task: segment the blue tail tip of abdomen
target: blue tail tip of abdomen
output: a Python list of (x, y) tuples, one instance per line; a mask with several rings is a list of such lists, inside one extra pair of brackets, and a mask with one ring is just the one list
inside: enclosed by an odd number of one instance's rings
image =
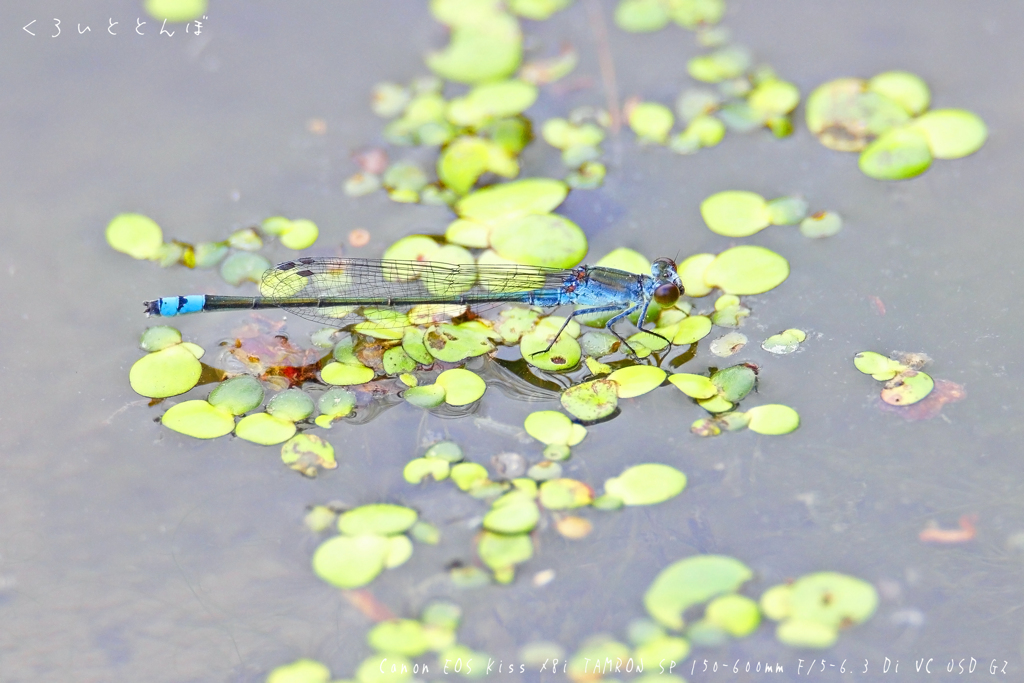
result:
[(163, 297), (155, 300), (144, 302), (146, 314), (166, 317), (202, 311), (205, 304), (205, 295), (187, 295), (189, 296)]

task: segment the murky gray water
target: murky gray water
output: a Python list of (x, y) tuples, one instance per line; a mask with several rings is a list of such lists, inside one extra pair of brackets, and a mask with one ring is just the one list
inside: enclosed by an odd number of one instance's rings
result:
[[(843, 232), (829, 240), (807, 241), (793, 229), (771, 228), (750, 239), (788, 256), (794, 273), (782, 287), (750, 301), (755, 313), (742, 328), (753, 340), (792, 326), (811, 332), (802, 354), (775, 358), (752, 346), (737, 358), (762, 364), (758, 401), (788, 403), (803, 415), (800, 431), (781, 439), (742, 433), (698, 440), (687, 429), (702, 412), (671, 387), (624, 403), (621, 417), (594, 428), (567, 465), (567, 475), (598, 485), (640, 459), (670, 463), (690, 475), (689, 489), (667, 504), (591, 516), (596, 531), (584, 541), (567, 541), (548, 529), (514, 585), (460, 593), (446, 584), (446, 563), (474, 560), (472, 519), (485, 509), (444, 484), (413, 489), (401, 480), (401, 468), (430, 436), (449, 435), (478, 463), (509, 449), (537, 458), (540, 450), (492, 426), (519, 426), (530, 411), (555, 405), (516, 402), (490, 390), (473, 416), (445, 421), (401, 404), (365, 426), (338, 424), (330, 433), (341, 467), (311, 482), (280, 466), (278, 450), (229, 439), (201, 443), (167, 431), (128, 385), (146, 297), (227, 288), (214, 274), (156, 267), (111, 251), (102, 234), (114, 214), (133, 210), (155, 217), (168, 236), (200, 242), (274, 214), (313, 218), (329, 251), (355, 226), (372, 231), (371, 256), (402, 234), (441, 231), (449, 219), (445, 209), (392, 204), (382, 194), (351, 200), (341, 192), (353, 149), (380, 141), (381, 122), (368, 109), (371, 84), (425, 74), (420, 54), (445, 42), (422, 2), (353, 1), (325, 8), (321, 3), (215, 3), (203, 35), (161, 36), (151, 19), (145, 36), (131, 35), (140, 11), (135, 2), (14, 2), (0, 7), (2, 278), (4, 332), (0, 412), (0, 677), (4, 681), (259, 681), (273, 667), (301, 656), (321, 659), (342, 679), (367, 655), (367, 619), (308, 569), (317, 540), (300, 523), (306, 506), (335, 499), (351, 505), (382, 501), (409, 504), (440, 526), (445, 538), (371, 584), (372, 593), (401, 616), (415, 616), (428, 598), (450, 596), (466, 608), (460, 641), (508, 661), (530, 639), (554, 639), (570, 650), (600, 630), (624, 639), (627, 622), (644, 614), (640, 596), (662, 566), (697, 551), (733, 554), (759, 573), (751, 593), (815, 570), (847, 571), (884, 588), (874, 619), (843, 634), (827, 660), (869, 661), (872, 681), (888, 656), (909, 679), (915, 658), (934, 658), (933, 671), (953, 658), (1010, 661), (1004, 681), (1020, 675), (1024, 606), (1020, 551), (1007, 541), (1023, 530), (1019, 316), (1023, 86), (1022, 5), (1003, 2), (730, 2), (727, 22), (737, 39), (807, 92), (825, 80), (898, 68), (917, 72), (932, 86), (933, 106), (972, 108), (991, 128), (988, 145), (969, 159), (941, 162), (913, 181), (883, 184), (859, 174), (855, 156), (826, 151), (800, 125), (792, 139), (730, 134), (720, 147), (686, 158), (634, 146), (630, 132), (606, 145), (612, 160), (603, 190), (573, 193), (563, 210), (587, 231), (593, 258), (624, 245), (652, 256), (723, 250), (730, 242), (703, 227), (696, 207), (712, 191), (747, 188), (771, 197), (797, 192), (847, 219)], [(876, 408), (877, 384), (851, 367), (854, 352), (926, 351), (933, 376), (963, 384), (968, 397), (931, 421), (909, 422)], [(670, 103), (684, 85), (694, 41), (678, 28), (640, 37), (610, 30), (620, 92)], [(590, 88), (542, 97), (531, 112), (539, 120), (603, 98), (588, 15), (580, 5), (544, 24), (525, 24), (536, 48), (551, 53), (564, 38), (579, 46)], [(763, 626), (755, 635), (718, 650), (695, 650), (697, 660), (782, 662), (787, 680), (818, 653), (789, 651)], [(933, 518), (949, 528), (964, 513), (978, 514), (978, 539), (962, 546), (924, 546), (916, 535)], [(184, 335), (210, 349), (241, 320), (208, 315), (180, 321)], [(527, 175), (560, 174), (557, 156), (538, 142), (525, 154)], [(723, 364), (702, 350), (686, 371)], [(535, 589), (529, 577), (550, 567), (557, 580)], [(327, 121), (325, 136), (305, 131), (311, 117)], [(709, 672), (690, 680), (743, 680)], [(34, 18), (35, 38), (20, 29)]]

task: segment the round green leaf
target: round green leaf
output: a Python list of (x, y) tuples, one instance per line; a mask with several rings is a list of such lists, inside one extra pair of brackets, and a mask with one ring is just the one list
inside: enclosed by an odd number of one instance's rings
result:
[(295, 250), (306, 249), (314, 244), (319, 234), (318, 227), (312, 221), (304, 219), (291, 220), (289, 229), (279, 237), (280, 243), (287, 248)]
[(411, 508), (392, 504), (371, 504), (355, 508), (340, 515), (338, 522), (338, 528), (341, 533), (350, 536), (356, 536), (368, 534), (382, 536), (388, 536), (404, 532), (410, 528), (418, 519), (418, 513)]
[(261, 382), (250, 375), (240, 375), (220, 383), (211, 393), (208, 399), (210, 404), (221, 408), (229, 412), (233, 415), (241, 415), (258, 407), (264, 399), (264, 390)]
[(540, 511), (535, 501), (531, 498), (516, 490), (501, 497), (494, 502), (490, 511), (484, 516), (483, 523), (484, 529), (497, 533), (506, 534), (513, 534), (528, 533), (534, 529), (540, 519)]
[(227, 256), (221, 264), (220, 273), (222, 279), (229, 284), (236, 286), (248, 281), (257, 283), (261, 281), (263, 275), (271, 266), (270, 261), (260, 254), (248, 252), (236, 251)]
[(235, 426), (234, 417), (228, 411), (218, 408), (203, 400), (192, 400), (177, 404), (168, 409), (161, 419), (163, 425), (177, 432), (196, 438), (208, 439), (221, 437), (231, 433)]
[(917, 116), (924, 112), (930, 103), (930, 92), (926, 83), (919, 77), (912, 73), (901, 71), (889, 71), (874, 76), (867, 82), (867, 89), (883, 96), (901, 105), (910, 115)]
[(480, 399), (484, 394), (486, 387), (484, 380), (471, 371), (459, 368), (443, 371), (436, 379), (436, 384), (442, 387), (445, 392), (445, 402), (453, 406), (467, 405)]
[(331, 678), (330, 670), (327, 666), (317, 661), (305, 659), (300, 659), (289, 664), (276, 667), (267, 676), (266, 683), (328, 683)]
[(545, 444), (568, 444), (573, 434), (573, 424), (569, 418), (559, 411), (536, 411), (527, 416), (524, 425), (526, 431), (529, 435)]
[(134, 363), (129, 374), (129, 381), (132, 388), (138, 394), (151, 398), (163, 398), (177, 395), (187, 392), (198, 383), (202, 370), (202, 366), (193, 353), (180, 343), (146, 355)]
[(235, 434), (240, 438), (262, 445), (273, 445), (285, 442), (295, 434), (296, 428), (294, 423), (263, 412), (252, 414), (242, 418), (235, 427)]
[(661, 571), (644, 595), (644, 603), (650, 615), (658, 622), (673, 629), (680, 629), (683, 625), (682, 615), (684, 611), (719, 595), (736, 592), (744, 583), (753, 577), (753, 572), (741, 562), (731, 557), (716, 555), (698, 555), (675, 562)]
[(695, 343), (709, 334), (712, 328), (712, 321), (706, 316), (689, 316), (678, 323), (675, 334), (672, 338), (672, 343), (676, 345), (686, 345)]
[(425, 453), (423, 457), (441, 459), (451, 463), (457, 463), (464, 459), (464, 453), (457, 443), (450, 441), (440, 441), (430, 446)]
[(726, 293), (738, 295), (752, 295), (767, 292), (782, 283), (789, 276), (789, 264), (783, 257), (766, 248), (752, 245), (741, 245), (722, 252), (709, 264), (704, 274), (704, 280), (709, 286), (717, 287)]
[(346, 363), (330, 362), (322, 368), (320, 375), (323, 382), (333, 385), (347, 386), (363, 384), (372, 380), (376, 374), (372, 369), (362, 365)]
[(869, 177), (880, 180), (894, 180), (910, 178), (921, 174), (931, 165), (932, 157), (925, 134), (919, 129), (913, 126), (905, 126), (888, 130), (867, 146), (861, 154), (858, 163), (862, 172)]
[(855, 78), (842, 78), (825, 83), (814, 90), (807, 99), (805, 115), (808, 128), (827, 147), (841, 151), (861, 151), (875, 138), (889, 130), (905, 123), (910, 119), (910, 114), (898, 103), (876, 92), (867, 91), (867, 81)]
[(169, 326), (162, 325), (147, 328), (142, 335), (140, 341), (140, 348), (145, 351), (150, 352), (155, 352), (182, 342), (182, 338), (180, 332), (176, 329)]
[(607, 379), (617, 384), (617, 398), (632, 398), (652, 391), (663, 383), (667, 375), (665, 371), (658, 367), (643, 365), (635, 365), (619, 369), (611, 373)]
[(289, 389), (274, 396), (268, 403), (266, 412), (281, 419), (293, 422), (301, 421), (309, 417), (314, 409), (314, 403), (311, 397), (300, 389)]
[(460, 23), (452, 28), (449, 45), (441, 51), (428, 54), (426, 58), (427, 66), (438, 75), (448, 80), (465, 83), (477, 83), (497, 80), (511, 75), (519, 65), (522, 54), (522, 35), (517, 21), (511, 16), (501, 13), (493, 13), (483, 20), (477, 21), (470, 25)]
[(437, 482), (448, 478), (450, 471), (450, 465), (447, 461), (437, 458), (421, 457), (409, 461), (403, 470), (403, 476), (406, 481), (411, 484), (419, 484), (428, 476)]
[[(573, 479), (563, 478), (552, 478), (539, 485), (539, 501), (546, 509), (555, 510), (575, 509), (590, 504), (594, 497), (592, 489), (584, 483)], [(549, 463), (553, 466), (557, 463)]]
[(517, 564), (525, 562), (533, 556), (533, 544), (528, 534), (505, 535), (484, 531), (480, 536), (477, 551), (482, 562), (494, 571), (511, 569)]
[(494, 228), (490, 238), (492, 248), (503, 258), (522, 264), (556, 268), (569, 268), (578, 264), (587, 253), (588, 245), (584, 233), (575, 223), (564, 217), (556, 214), (530, 214), (514, 220), (504, 221)]
[(731, 594), (715, 598), (708, 605), (705, 611), (705, 619), (726, 631), (735, 638), (741, 638), (751, 634), (760, 625), (760, 611), (756, 602), (748, 597), (736, 594)]
[(718, 387), (707, 377), (700, 375), (685, 373), (676, 373), (668, 376), (668, 380), (681, 391), (688, 396), (695, 399), (707, 399), (717, 395), (718, 391)]
[(787, 114), (795, 109), (800, 99), (799, 89), (793, 84), (786, 81), (773, 79), (759, 83), (748, 96), (748, 104), (754, 109), (768, 116), (775, 116)]
[(934, 387), (934, 381), (928, 374), (919, 371), (909, 370), (888, 381), (881, 393), (882, 400), (887, 404), (899, 406), (911, 405), (920, 401), (929, 395)]
[(564, 408), (571, 414), (584, 421), (593, 421), (601, 419), (614, 413), (617, 407), (617, 393), (618, 387), (616, 383), (606, 379), (599, 379), (570, 387), (562, 393), (560, 400)]
[(749, 419), (748, 428), (752, 431), (767, 435), (778, 435), (790, 433), (799, 427), (799, 416), (797, 412), (788, 406), (777, 404), (768, 404), (749, 409), (746, 414)]
[(864, 622), (873, 615), (878, 603), (878, 597), (875, 588), (869, 583), (857, 578), (835, 572), (820, 572), (799, 577), (791, 586), (790, 605), (792, 618), (801, 621), (815, 622), (836, 628)]
[(419, 621), (408, 619), (391, 619), (375, 625), (367, 635), (367, 642), (373, 648), (381, 652), (401, 654), (410, 657), (418, 657), (426, 653), (430, 647), (430, 642), (424, 626)]
[(710, 380), (717, 387), (722, 398), (733, 403), (743, 400), (753, 388), (756, 382), (756, 375), (750, 367), (741, 364), (719, 370), (712, 375)]
[(766, 200), (757, 193), (745, 191), (725, 191), (711, 195), (702, 202), (700, 209), (704, 221), (713, 232), (730, 237), (742, 237), (754, 234), (771, 224), (771, 214)]
[(776, 225), (787, 225), (797, 223), (805, 218), (807, 214), (808, 204), (806, 200), (801, 197), (793, 196), (787, 196), (774, 199), (768, 202), (767, 206), (770, 217), (771, 224)]
[(791, 647), (814, 648), (825, 649), (833, 646), (838, 638), (838, 629), (833, 626), (813, 621), (798, 619), (788, 619), (780, 624), (776, 630), (776, 636), (780, 642)]
[(490, 331), (472, 323), (459, 325), (443, 324), (430, 327), (424, 335), (424, 344), (429, 353), (438, 360), (449, 362), (459, 362), (471, 357), (479, 356), (489, 352), (494, 349), (494, 344), (490, 336)]
[(666, 26), (669, 20), (669, 8), (667, 4), (658, 0), (623, 0), (616, 8), (614, 19), (616, 24), (625, 31), (632, 32), (647, 32), (656, 31)]
[(354, 394), (346, 389), (334, 388), (322, 394), (317, 403), (318, 410), (322, 414), (334, 418), (343, 417), (351, 413), (355, 406), (356, 402)]
[(805, 237), (814, 238), (820, 238), (832, 236), (838, 233), (842, 227), (842, 219), (838, 214), (827, 211), (821, 211), (803, 219), (800, 225), (800, 231)]
[(440, 246), (434, 239), (421, 235), (410, 235), (399, 239), (385, 250), (382, 258), (392, 260), (415, 261), (430, 261)]
[(389, 541), (386, 537), (371, 535), (361, 536), (337, 536), (326, 541), (319, 546), (313, 555), (312, 562), (314, 573), (324, 581), (341, 588), (355, 588), (368, 584), (384, 569), (384, 565), (389, 549)]
[(291, 468), (306, 474), (314, 475), (317, 468), (333, 469), (337, 467), (333, 446), (314, 434), (300, 434), (291, 438), (283, 444), (281, 452), (282, 461)]
[(475, 486), (488, 480), (488, 474), (486, 468), (477, 463), (468, 462), (464, 462), (456, 465), (451, 468), (451, 477), (461, 491), (467, 491)]
[(444, 388), (435, 384), (410, 387), (402, 393), (403, 398), (411, 404), (419, 408), (427, 409), (431, 409), (439, 406), (445, 402), (445, 392)]
[(648, 505), (660, 503), (675, 497), (685, 488), (687, 480), (686, 475), (671, 466), (660, 464), (641, 464), (629, 468), (617, 477), (605, 480), (605, 493), (622, 500), (625, 505)]
[(481, 222), (487, 222), (499, 219), (510, 219), (531, 214), (545, 214), (557, 207), (567, 197), (568, 187), (563, 181), (547, 178), (531, 178), (497, 185), (479, 190), (468, 195), (456, 203), (454, 209), (460, 217)]
[(155, 221), (144, 215), (131, 213), (125, 213), (114, 217), (107, 226), (105, 235), (109, 245), (116, 250), (129, 255), (137, 259), (156, 259), (159, 255), (163, 240), (162, 231)]
[(973, 112), (957, 109), (943, 109), (929, 111), (913, 121), (911, 127), (923, 134), (933, 157), (940, 159), (956, 159), (972, 154), (983, 146), (987, 138), (987, 128), (983, 120)]
[(649, 102), (642, 102), (635, 105), (629, 112), (628, 121), (635, 134), (643, 141), (653, 142), (659, 144), (664, 144), (667, 140), (668, 134), (674, 122), (674, 115), (669, 108), (659, 103)]
[(582, 356), (581, 346), (568, 328), (558, 336), (554, 343), (551, 343), (562, 324), (557, 316), (549, 316), (533, 329), (523, 334), (520, 340), (520, 351), (523, 357), (529, 364), (544, 370), (555, 372), (570, 370), (578, 365)]

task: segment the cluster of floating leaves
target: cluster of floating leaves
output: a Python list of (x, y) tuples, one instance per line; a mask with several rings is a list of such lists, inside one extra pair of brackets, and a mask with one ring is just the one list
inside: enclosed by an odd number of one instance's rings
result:
[[(568, 448), (582, 441), (587, 430), (556, 411), (542, 411), (529, 415), (525, 424), (527, 431), (547, 445), (543, 460), (530, 466), (521, 455), (511, 453), (495, 456), (492, 462), (501, 473), (494, 479), (484, 465), (466, 460), (460, 447), (452, 442), (439, 442), (405, 465), (404, 477), (410, 484), (419, 484), (428, 479), (439, 481), (449, 479), (462, 491), (476, 498), (490, 500), (490, 509), (483, 517), (477, 548), (479, 559), (492, 573), (497, 583), (510, 583), (514, 578), (515, 566), (532, 559), (534, 546), (530, 535), (543, 521), (543, 512), (550, 513), (554, 527), (566, 538), (581, 538), (590, 533), (592, 523), (572, 511), (587, 507), (603, 510), (614, 510), (625, 506), (657, 504), (673, 498), (685, 488), (686, 478), (682, 472), (668, 465), (653, 463), (634, 465), (615, 477), (605, 481), (603, 495), (596, 495), (592, 487), (584, 482), (562, 476), (562, 467), (558, 461), (568, 459)], [(458, 568), (452, 578), (462, 585), (477, 583), (476, 572)]]
[(854, 355), (854, 364), (857, 369), (877, 380), (885, 383), (881, 393), (882, 400), (889, 405), (898, 406), (907, 406), (912, 405), (926, 398), (935, 389), (935, 383), (932, 377), (920, 370), (931, 359), (924, 354), (901, 354), (897, 360), (874, 352), (866, 351)]
[(112, 218), (106, 229), (106, 240), (113, 249), (138, 259), (154, 261), (165, 267), (179, 264), (191, 268), (213, 268), (219, 265), (222, 278), (231, 285), (237, 286), (246, 281), (258, 282), (265, 271), (271, 267), (270, 260), (257, 252), (262, 249), (266, 238), (275, 238), (285, 247), (294, 250), (306, 249), (314, 244), (319, 234), (317, 224), (305, 219), (289, 219), (279, 216), (267, 218), (259, 227), (249, 227), (237, 230), (223, 241), (192, 244), (176, 240), (165, 243), (161, 227), (150, 218), (141, 214), (125, 213)]
[(972, 154), (982, 147), (987, 137), (987, 127), (977, 114), (961, 109), (928, 110), (931, 98), (929, 87), (919, 76), (903, 71), (892, 71), (879, 74), (869, 79), (843, 78), (830, 81), (816, 88), (807, 99), (806, 120), (808, 128), (827, 147), (841, 151), (860, 152), (859, 167), (867, 176), (881, 180), (894, 180), (915, 177), (929, 168), (933, 159), (956, 159)]
[(701, 214), (708, 228), (717, 234), (729, 237), (746, 237), (757, 233), (771, 225), (786, 225), (799, 224), (800, 231), (805, 237), (816, 238), (832, 236), (839, 232), (842, 226), (842, 218), (834, 212), (822, 210), (809, 215), (807, 201), (801, 197), (795, 196), (780, 197), (769, 201), (759, 194), (748, 191), (733, 190), (715, 193), (704, 200), (700, 207)]
[[(443, 672), (445, 662), (459, 663), (458, 673), (465, 674), (468, 661), (487, 662), (487, 653), (478, 652), (458, 642), (458, 630), (462, 617), (462, 609), (453, 602), (436, 600), (425, 605), (418, 619), (387, 618), (376, 624), (367, 634), (367, 644), (375, 651), (357, 666), (352, 679), (361, 683), (398, 683), (414, 680), (415, 675), (434, 667)], [(317, 660), (301, 659), (273, 669), (266, 679), (267, 683), (327, 683), (333, 679), (327, 666)], [(436, 664), (413, 662), (431, 652), (436, 653)], [(470, 664), (469, 671), (478, 667)]]

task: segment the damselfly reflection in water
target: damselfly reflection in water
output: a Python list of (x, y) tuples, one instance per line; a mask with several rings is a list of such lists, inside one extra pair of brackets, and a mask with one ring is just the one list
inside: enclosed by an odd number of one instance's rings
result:
[[(616, 313), (604, 326), (635, 354), (634, 348), (612, 326), (637, 311), (640, 330), (652, 301), (662, 306), (672, 306), (684, 291), (673, 260), (661, 257), (653, 262), (650, 275), (637, 274), (606, 267), (581, 265), (567, 270), (512, 264), (448, 264), (435, 262), (326, 257), (305, 257), (278, 264), (263, 275), (258, 297), (203, 295), (169, 296), (145, 302), (147, 315), (172, 316), (205, 311), (280, 308), (310, 320), (339, 328), (349, 318), (364, 317), (381, 327), (410, 325), (408, 318), (381, 316), (380, 311), (405, 311), (425, 306), (432, 320), (457, 317), (471, 308), (477, 312), (512, 302), (548, 308), (572, 304), (575, 308), (543, 353), (550, 350), (574, 316), (601, 313)], [(647, 332), (667, 342), (671, 341), (653, 331)]]

